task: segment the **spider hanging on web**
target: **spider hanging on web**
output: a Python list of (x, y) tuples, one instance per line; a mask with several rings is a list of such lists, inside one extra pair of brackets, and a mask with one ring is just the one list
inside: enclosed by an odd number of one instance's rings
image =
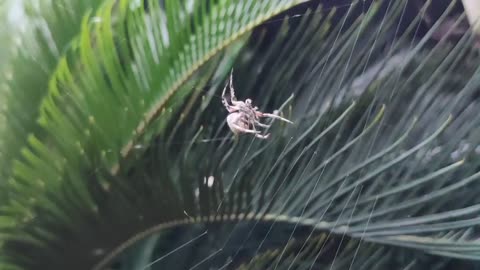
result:
[[(229, 113), (227, 117), (227, 123), (232, 132), (236, 135), (244, 133), (254, 134), (257, 138), (266, 139), (271, 135), (269, 134), (262, 135), (260, 131), (256, 129), (256, 127), (269, 128), (270, 126), (260, 122), (260, 118), (269, 118), (278, 119), (293, 124), (290, 120), (281, 117), (275, 114), (265, 113), (258, 110), (258, 107), (253, 107), (251, 98), (244, 101), (238, 101), (235, 96), (235, 93), (232, 81), (233, 73), (232, 71), (230, 78), (222, 92), (222, 102)], [(230, 89), (230, 98), (231, 106), (225, 94), (228, 86)]]

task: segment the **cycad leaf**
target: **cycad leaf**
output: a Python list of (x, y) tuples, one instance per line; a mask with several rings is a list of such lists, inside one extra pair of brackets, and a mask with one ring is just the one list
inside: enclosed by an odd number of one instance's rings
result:
[(5, 83), (5, 88), (2, 94), (2, 115), (5, 119), (5, 124), (0, 135), (0, 178), (3, 178), (0, 182), (1, 189), (0, 202), (6, 199), (9, 194), (6, 190), (6, 182), (12, 175), (12, 162), (21, 156), (21, 149), (25, 146), (27, 138), (32, 132), (43, 138), (44, 134), (36, 123), (39, 116), (39, 108), (41, 100), (46, 94), (48, 86), (48, 81), (57, 65), (57, 61), (62, 53), (68, 46), (70, 41), (79, 31), (82, 14), (89, 9), (95, 8), (101, 1), (96, 0), (76, 1), (62, 0), (60, 1), (40, 1), (38, 7), (33, 3), (23, 3), (27, 6), (28, 12), (27, 21), (23, 22), (27, 27), (28, 32), (21, 37), (22, 45), (14, 52), (5, 68), (8, 72), (3, 72), (0, 76), (1, 81)]
[[(218, 267), (218, 262), (231, 263), (249, 259), (234, 257), (250, 239), (257, 240), (256, 249), (263, 250), (271, 239), (278, 246), (273, 265), (289, 267), (297, 255), (287, 244), (292, 240), (314, 245), (310, 253), (298, 255), (298, 262), (316, 263), (320, 250), (318, 236), (326, 233), (338, 236), (346, 242), (367, 242), (368, 247), (358, 261), (365, 268), (381, 269), (395, 258), (396, 245), (448, 257), (478, 259), (475, 211), (479, 200), (469, 191), (478, 186), (478, 159), (472, 146), (478, 144), (476, 99), (479, 83), (479, 67), (466, 59), (479, 59), (472, 45), (473, 36), (468, 32), (455, 42), (427, 43), (437, 24), (423, 38), (411, 42), (422, 16), (410, 21), (403, 31), (396, 29), (408, 1), (389, 1), (369, 5), (362, 1), (341, 11), (339, 23), (331, 24), (336, 12), (308, 11), (294, 28), (287, 19), (272, 41), (254, 40), (239, 52), (223, 54), (221, 49), (271, 16), (289, 7), (291, 2), (246, 2), (213, 1), (195, 6), (190, 20), (178, 2), (166, 1), (166, 10), (153, 1), (147, 7), (131, 7), (127, 1), (106, 3), (94, 16), (102, 19), (100, 23), (85, 17), (81, 34), (59, 65), (50, 83), (49, 94), (43, 102), (41, 124), (49, 135), (44, 141), (33, 136), (21, 162), (16, 162), (16, 180), (11, 184), (16, 196), (7, 209), (12, 217), (3, 226), (6, 240), (4, 250), (8, 261), (25, 267), (103, 269), (126, 249), (155, 232), (191, 226), (201, 232), (196, 237), (217, 236), (222, 240), (219, 247), (197, 251), (204, 256), (185, 262), (190, 267)], [(235, 140), (228, 139), (220, 102), (212, 102), (237, 54), (234, 81), (239, 99), (251, 97), (263, 112), (278, 109), (296, 125), (273, 124), (271, 141), (261, 141), (245, 136)], [(353, 254), (338, 249), (337, 265), (348, 266)], [(240, 240), (231, 238), (244, 223), (250, 225)], [(407, 269), (417, 264), (415, 259), (398, 264)], [(167, 241), (159, 237), (161, 250), (168, 250)], [(66, 240), (75, 242), (77, 249), (67, 249)], [(35, 251), (24, 255), (17, 252), (26, 247)], [(196, 87), (207, 90), (201, 100), (196, 98), (200, 91)], [(83, 255), (75, 267), (68, 263)], [(254, 233), (261, 224), (266, 230), (259, 234)], [(391, 43), (391, 34), (398, 31), (395, 42)], [(450, 9), (439, 20), (439, 24), (450, 13)], [(289, 228), (279, 233), (274, 227)], [(252, 16), (239, 16), (248, 10)], [(62, 251), (65, 259), (57, 260)]]

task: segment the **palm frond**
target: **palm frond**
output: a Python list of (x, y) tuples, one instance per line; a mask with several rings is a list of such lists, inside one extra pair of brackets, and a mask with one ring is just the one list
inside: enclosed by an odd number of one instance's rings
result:
[[(478, 122), (479, 56), (473, 47), (474, 35), (468, 31), (456, 42), (429, 43), (429, 38), (452, 11), (453, 2), (435, 25), (421, 38), (418, 34), (421, 15), (408, 22), (406, 29), (399, 29), (408, 1), (379, 1), (372, 4), (361, 1), (340, 9), (307, 11), (295, 25), (287, 17), (278, 29), (271, 29), (269, 19), (295, 5), (298, 1), (202, 1), (190, 11), (179, 2), (171, 0), (163, 7), (155, 0), (136, 7), (129, 1), (107, 1), (94, 15), (84, 17), (81, 31), (57, 66), (42, 104), (40, 122), (46, 136), (31, 136), (14, 168), (15, 177), (9, 187), (14, 195), (5, 209), (8, 216), (0, 222), (5, 263), (25, 268), (38, 267), (49, 269), (103, 269), (117, 260), (122, 268), (151, 262), (176, 249), (167, 242), (168, 230), (184, 230), (187, 241), (208, 236), (218, 237), (221, 245), (208, 249), (199, 249), (192, 260), (185, 260), (185, 267), (207, 267), (238, 266), (248, 270), (260, 267), (309, 268), (312, 264), (345, 269), (356, 262), (360, 269), (382, 269), (399, 255), (422, 253), (414, 258), (395, 261), (399, 269), (414, 269), (423, 266), (419, 259), (424, 255), (439, 266), (447, 267), (453, 258), (478, 260), (477, 210), (479, 202), (473, 191), (478, 185)], [(247, 136), (232, 141), (228, 135), (221, 104), (216, 98), (233, 63), (235, 85), (239, 99), (249, 97), (264, 111), (279, 110), (296, 123), (293, 127), (275, 123), (270, 130), (273, 139), (263, 142)], [(248, 256), (236, 256), (250, 242), (256, 243)], [(332, 253), (323, 253), (322, 245), (332, 243)], [(444, 257), (438, 261), (426, 253)], [(161, 262), (146, 267), (162, 268)], [(356, 245), (366, 246), (357, 253)], [(291, 249), (292, 242), (301, 247)]]
[(25, 146), (28, 136), (33, 133), (41, 139), (45, 135), (37, 124), (40, 103), (47, 92), (49, 79), (56, 67), (58, 59), (68, 46), (70, 41), (79, 32), (81, 17), (77, 14), (82, 14), (87, 10), (96, 7), (100, 1), (95, 0), (81, 1), (60, 1), (42, 1), (38, 7), (32, 3), (26, 3), (28, 14), (26, 24), (29, 32), (21, 36), (21, 42), (17, 49), (8, 51), (14, 51), (0, 77), (1, 81), (5, 83), (5, 88), (2, 92), (2, 116), (6, 119), (0, 135), (0, 162), (1, 166), (0, 175), (0, 187), (0, 204), (9, 196), (6, 181), (12, 177), (12, 163), (21, 157), (21, 149)]

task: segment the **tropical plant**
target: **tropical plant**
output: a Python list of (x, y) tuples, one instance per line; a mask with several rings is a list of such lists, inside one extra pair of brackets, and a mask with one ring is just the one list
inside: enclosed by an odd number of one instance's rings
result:
[[(208, 0), (84, 1), (62, 0), (31, 7), (30, 14), (36, 33), (32, 49), (22, 49), (11, 61), (12, 78), (4, 78), (8, 89), (4, 112), (6, 124), (0, 135), (1, 172), (0, 269), (325, 269), (472, 269), (480, 258), (478, 227), (480, 204), (475, 188), (480, 187), (479, 128), (480, 55), (474, 47), (475, 35), (470, 31), (463, 32), (457, 40), (450, 39), (453, 27), (436, 39), (444, 21), (454, 19), (454, 26), (465, 20), (465, 14), (455, 14), (458, 2), (453, 1), (426, 31), (422, 32), (424, 14), (436, 1), (427, 1), (415, 16), (409, 16), (410, 1), (347, 1), (334, 4), (300, 0)], [(263, 111), (277, 111), (296, 124), (272, 123), (269, 140), (261, 140), (249, 135), (233, 136), (225, 123), (227, 113), (221, 103), (221, 93), (232, 69), (237, 98), (250, 98)]]

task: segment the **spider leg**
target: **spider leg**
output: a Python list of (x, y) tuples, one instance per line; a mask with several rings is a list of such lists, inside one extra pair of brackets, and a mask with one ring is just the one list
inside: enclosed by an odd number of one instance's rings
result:
[(232, 104), (237, 105), (233, 102), (238, 100), (236, 98), (235, 96), (235, 92), (233, 84), (233, 70), (232, 68), (229, 80), (231, 100)]
[(228, 85), (228, 81), (224, 88), (222, 92), (222, 97), (221, 95), (222, 100), (222, 104), (228, 109), (229, 105), (230, 106), (228, 102), (228, 100), (225, 95), (226, 90)]
[[(253, 119), (251, 123), (252, 129), (256, 131), (256, 125), (260, 126), (261, 127), (269, 127), (269, 125), (267, 125), (263, 124), (258, 121), (254, 119)], [(259, 135), (260, 131), (259, 133), (255, 134), (255, 137), (262, 139), (267, 139), (270, 135), (269, 133), (264, 135), (260, 134)]]
[(228, 81), (224, 88), (222, 92), (222, 103), (227, 110), (227, 111), (231, 113), (239, 110), (238, 106), (233, 106), (228, 103), (228, 100), (226, 96), (225, 95), (226, 90), (228, 86)]
[(227, 103), (222, 101), (222, 102), (226, 108), (229, 113), (237, 112), (239, 110), (236, 106), (232, 106)]
[(255, 121), (255, 125), (256, 125), (260, 127), (267, 128), (271, 127), (271, 125), (264, 124), (256, 120)]
[(230, 123), (229, 125), (233, 128), (237, 130), (238, 131), (245, 133), (258, 134), (260, 133), (260, 131), (249, 129), (244, 128), (234, 123)]
[(230, 89), (230, 102), (234, 105), (230, 107), (235, 107), (235, 110), (229, 111), (230, 112), (241, 109), (239, 108), (244, 105), (244, 102), (240, 101), (238, 101), (235, 95), (235, 91), (233, 85), (233, 69), (232, 69), (229, 80), (225, 86), (222, 92), (222, 103), (226, 106), (225, 104), (228, 104), (228, 101), (225, 95), (225, 93), (228, 86)]
[(244, 107), (245, 106), (245, 102), (241, 101), (238, 101), (235, 95), (235, 92), (233, 84), (233, 68), (230, 75), (229, 83), (230, 91), (230, 100), (232, 104), (240, 109), (240, 107)]
[(291, 124), (293, 124), (293, 122), (287, 119), (274, 114), (266, 113), (257, 112), (257, 115), (260, 117), (267, 117), (269, 118), (281, 120), (287, 122)]

